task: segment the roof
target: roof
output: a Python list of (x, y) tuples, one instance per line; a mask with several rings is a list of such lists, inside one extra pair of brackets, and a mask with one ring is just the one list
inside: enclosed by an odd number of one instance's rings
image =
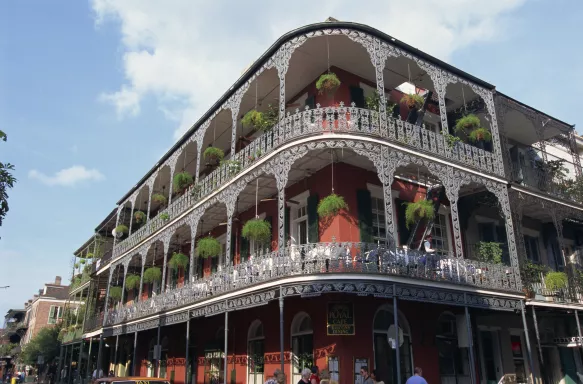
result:
[(496, 89), (496, 94), (509, 99), (514, 102), (524, 107), (532, 110), (547, 117), (548, 118), (554, 120), (559, 123), (563, 124), (570, 127), (574, 129), (575, 125), (574, 124), (570, 124), (549, 115), (541, 111), (515, 99), (497, 90)]
[(198, 128), (203, 123), (230, 98), (254, 73), (258, 71), (265, 62), (286, 42), (298, 36), (314, 31), (325, 29), (349, 29), (366, 33), (387, 41), (400, 48), (448, 71), (477, 84), (483, 87), (493, 90), (495, 86), (469, 74), (449, 64), (423, 52), (376, 29), (360, 23), (332, 21), (307, 25), (291, 31), (280, 37), (264, 54), (260, 56), (224, 94), (212, 106), (162, 157), (116, 204), (121, 204), (155, 172), (157, 168), (167, 160)]

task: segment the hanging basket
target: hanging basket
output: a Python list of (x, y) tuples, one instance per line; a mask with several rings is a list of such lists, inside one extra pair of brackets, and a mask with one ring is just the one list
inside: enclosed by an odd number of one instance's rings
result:
[(324, 94), (325, 93), (329, 96), (334, 95), (334, 94), (341, 84), (341, 83), (336, 74), (331, 72), (323, 74), (319, 77), (316, 83), (316, 87), (320, 94)]
[(174, 253), (168, 263), (171, 269), (186, 268), (189, 263), (190, 262), (189, 257), (182, 253)]
[(418, 109), (422, 107), (425, 101), (423, 97), (417, 94), (406, 94), (401, 98), (401, 103), (405, 103), (409, 109)]
[(187, 188), (193, 183), (193, 179), (191, 175), (189, 173), (185, 172), (181, 172), (177, 174), (175, 174), (173, 179), (173, 183), (174, 193), (178, 193), (182, 192)]
[(430, 220), (434, 218), (435, 212), (434, 205), (433, 201), (429, 200), (420, 200), (416, 202), (408, 202), (404, 203), (406, 206), (406, 211), (405, 213), (406, 225), (409, 230), (410, 225), (421, 219), (426, 219)]
[(167, 201), (167, 199), (164, 195), (159, 193), (156, 193), (152, 195), (152, 201), (156, 202), (162, 205), (166, 205)]
[(162, 276), (161, 268), (157, 267), (153, 266), (154, 267), (150, 267), (144, 271), (143, 277), (143, 281), (146, 283), (153, 283), (161, 280)]
[(138, 288), (140, 283), (140, 276), (135, 274), (128, 274), (127, 276), (126, 274), (125, 285), (125, 289), (128, 291)]
[(118, 225), (115, 229), (116, 234), (119, 233), (120, 233), (123, 235), (127, 235), (129, 231), (129, 229), (126, 225), (120, 224), (122, 225)]
[(111, 300), (117, 301), (121, 299), (122, 295), (122, 287), (116, 286), (114, 286), (109, 288), (109, 296)]
[(203, 156), (206, 161), (211, 162), (216, 164), (220, 162), (224, 157), (224, 151), (219, 148), (211, 146), (210, 146), (204, 151)]
[(318, 216), (321, 218), (326, 218), (335, 216), (342, 210), (347, 210), (349, 209), (343, 197), (333, 193), (320, 200), (317, 209)]
[(211, 236), (209, 236), (200, 239), (197, 243), (197, 255), (203, 258), (216, 257), (221, 254), (221, 245), (218, 240)]
[(134, 218), (136, 222), (136, 223), (140, 224), (146, 221), (146, 216), (144, 212), (140, 211), (136, 211), (134, 214)]
[(271, 229), (271, 224), (267, 221), (256, 218), (248, 221), (245, 223), (242, 229), (242, 236), (248, 240), (252, 240), (259, 243), (266, 243), (270, 241), (272, 236)]
[(468, 136), (469, 140), (474, 143), (481, 142), (491, 142), (492, 138), (492, 134), (486, 128), (480, 127), (470, 132)]
[(481, 127), (481, 122), (478, 116), (474, 114), (469, 114), (464, 116), (457, 120), (454, 128), (456, 133), (461, 132), (465, 132), (466, 134)]

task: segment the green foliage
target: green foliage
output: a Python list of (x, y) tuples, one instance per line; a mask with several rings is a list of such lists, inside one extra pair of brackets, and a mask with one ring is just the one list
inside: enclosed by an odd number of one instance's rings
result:
[(94, 258), (94, 254), (90, 252), (88, 253), (84, 256), (86, 259), (90, 259)]
[(325, 92), (330, 93), (334, 93), (341, 84), (341, 83), (336, 74), (331, 72), (323, 74), (319, 77), (316, 83), (316, 87), (320, 94)]
[(79, 263), (75, 263), (74, 266), (75, 269), (78, 269), (80, 265)]
[(416, 202), (408, 202), (404, 203), (406, 206), (405, 219), (406, 217), (406, 225), (408, 229), (410, 225), (415, 223), (417, 220), (424, 219), (430, 220), (433, 219), (435, 214), (434, 203), (432, 200), (420, 200)]
[(166, 205), (167, 203), (167, 199), (163, 194), (159, 193), (156, 193), (152, 195), (152, 201), (156, 202), (162, 205)]
[(168, 221), (170, 218), (169, 214), (166, 212), (162, 212), (164, 213), (161, 213), (159, 217), (160, 217), (160, 219), (164, 221)]
[(565, 193), (570, 196), (571, 199), (580, 203), (583, 203), (583, 177), (578, 177), (575, 179), (570, 179), (564, 180), (562, 184), (562, 188)]
[(247, 128), (252, 127), (259, 131), (265, 132), (270, 130), (278, 122), (279, 118), (279, 112), (278, 108), (270, 104), (269, 104), (266, 112), (260, 112), (254, 109), (247, 112), (244, 116), (242, 120), (242, 125)]
[[(0, 226), (1, 226), (6, 215), (9, 210), (8, 201), (8, 195), (7, 191), (13, 187), (17, 180), (13, 177), (11, 171), (15, 170), (14, 166), (10, 163), (6, 163), (0, 162)], [(0, 130), (0, 140), (7, 142), (7, 136), (4, 132)]]
[(477, 129), (481, 127), (481, 122), (478, 116), (474, 114), (469, 114), (462, 117), (456, 121), (455, 128), (455, 132), (463, 132), (467, 133)]
[(500, 243), (494, 242), (489, 242), (481, 241), (476, 244), (477, 257), (479, 261), (487, 262), (497, 264), (502, 264), (502, 259), (503, 251)]
[[(380, 112), (380, 106), (381, 100), (379, 92), (375, 90), (373, 94), (369, 96), (365, 97), (365, 104), (367, 108), (368, 109)], [(386, 101), (385, 99), (386, 107), (386, 113), (390, 115), (391, 114), (392, 114), (393, 109), (395, 106), (395, 104), (391, 102), (387, 99)]]
[(189, 257), (182, 253), (174, 253), (170, 259), (168, 263), (171, 269), (186, 268), (189, 263), (190, 262)]
[(425, 101), (423, 97), (417, 94), (405, 94), (401, 99), (401, 103), (405, 103), (409, 109), (417, 108), (418, 109), (422, 107)]
[(175, 193), (178, 193), (183, 191), (193, 183), (193, 179), (191, 175), (189, 173), (185, 172), (182, 172), (175, 174), (173, 180), (173, 188)]
[(240, 171), (242, 167), (240, 162), (236, 160), (222, 160), (220, 164), (222, 165), (220, 166), (225, 166), (228, 175), (232, 176), (236, 174)]
[(143, 280), (146, 283), (153, 283), (157, 281), (161, 281), (162, 275), (161, 269), (158, 267), (153, 266), (148, 268), (144, 271)]
[(489, 130), (486, 129), (481, 127), (474, 130), (468, 135), (469, 140), (472, 142), (478, 142), (482, 141), (485, 142), (489, 142), (492, 140), (492, 136)]
[(556, 272), (548, 272), (545, 276), (545, 286), (547, 290), (552, 291), (557, 291), (566, 288), (568, 280), (566, 273), (562, 272)]
[(61, 344), (59, 341), (59, 333), (62, 327), (58, 325), (53, 327), (47, 327), (43, 328), (26, 344), (25, 344), (19, 357), (20, 361), (24, 364), (31, 365), (35, 365), (37, 362), (38, 356), (43, 356), (45, 364), (51, 364), (58, 358), (60, 351)]
[(137, 224), (142, 223), (146, 221), (146, 216), (144, 212), (137, 210), (134, 214), (134, 218)]
[(140, 284), (140, 276), (136, 274), (128, 274), (127, 276), (126, 274), (125, 285), (125, 289), (128, 291), (138, 288)]
[(446, 142), (447, 146), (451, 149), (458, 143), (460, 143), (463, 141), (458, 137), (450, 134), (444, 130), (443, 132), (442, 130), (442, 134)]
[(204, 151), (203, 156), (205, 160), (215, 162), (217, 163), (221, 161), (224, 157), (224, 151), (219, 148), (211, 146), (210, 146)]
[(116, 301), (120, 300), (122, 296), (122, 287), (117, 286), (113, 286), (109, 288), (109, 296), (111, 300)]
[(318, 204), (317, 211), (319, 218), (326, 218), (337, 215), (341, 209), (348, 210), (349, 208), (345, 201), (343, 197), (333, 193), (320, 200)]
[(86, 263), (86, 260), (84, 259), (80, 259), (79, 262), (82, 266), (83, 265)]
[(267, 221), (256, 218), (246, 222), (243, 227), (242, 232), (242, 236), (248, 240), (252, 240), (259, 243), (266, 243), (271, 241), (271, 224)]
[(18, 346), (19, 345), (14, 343), (10, 343), (8, 344), (0, 344), (0, 357), (11, 356), (12, 356), (12, 350)]
[(545, 162), (536, 162), (536, 168), (544, 172), (547, 176), (549, 181), (553, 181), (555, 183), (565, 185), (567, 180), (566, 178), (568, 170), (564, 165), (565, 161), (563, 158), (558, 160), (552, 160)]
[(128, 234), (129, 230), (129, 229), (126, 225), (120, 224), (122, 225), (118, 225), (115, 229), (116, 234), (117, 233), (121, 233), (125, 235)]
[(221, 246), (219, 242), (213, 236), (209, 236), (200, 239), (197, 243), (197, 254), (203, 258), (214, 257), (218, 256), (221, 252)]

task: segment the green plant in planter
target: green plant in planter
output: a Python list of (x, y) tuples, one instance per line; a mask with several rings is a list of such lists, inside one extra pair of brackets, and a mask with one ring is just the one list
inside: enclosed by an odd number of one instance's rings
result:
[(78, 269), (80, 265), (79, 263), (75, 263), (74, 266), (75, 269)]
[(92, 259), (94, 256), (94, 254), (90, 252), (91, 253), (87, 253), (85, 256), (86, 259)]
[(406, 209), (405, 216), (407, 229), (412, 224), (414, 224), (417, 220), (424, 219), (430, 220), (434, 218), (435, 214), (434, 206), (434, 202), (431, 200), (420, 200), (416, 202), (409, 202), (403, 203), (406, 205)]
[(115, 230), (116, 233), (120, 233), (124, 235), (128, 234), (129, 230), (129, 228), (125, 225), (121, 224), (116, 227)]
[(337, 215), (341, 209), (348, 210), (349, 208), (345, 201), (343, 197), (333, 193), (320, 200), (317, 207), (317, 213), (320, 218), (326, 218)]
[(156, 202), (162, 205), (166, 205), (167, 201), (167, 199), (164, 195), (159, 193), (156, 193), (152, 195), (152, 201)]
[(244, 224), (242, 231), (242, 236), (246, 239), (261, 243), (268, 243), (271, 239), (271, 224), (267, 221), (256, 218), (255, 219), (249, 220)]
[(477, 257), (479, 261), (488, 262), (496, 264), (502, 264), (502, 259), (503, 251), (501, 247), (500, 243), (494, 242), (489, 242), (481, 241), (476, 244)]
[(523, 275), (522, 277), (526, 284), (530, 286), (533, 284), (540, 283), (541, 281), (541, 276), (548, 272), (548, 267), (540, 264), (531, 262), (530, 260), (526, 260), (523, 266), (522, 271)]
[(121, 299), (122, 295), (122, 287), (116, 286), (114, 286), (109, 288), (109, 296), (111, 300), (117, 301)]
[(193, 183), (193, 179), (191, 175), (189, 173), (185, 172), (182, 172), (175, 174), (173, 180), (173, 184), (174, 192), (178, 193), (183, 191)]
[(174, 253), (168, 263), (170, 267), (170, 268), (175, 269), (182, 268), (186, 268), (189, 263), (190, 262), (189, 257), (182, 253)]
[(146, 216), (144, 212), (137, 210), (134, 214), (134, 218), (137, 224), (145, 222), (146, 218)]
[(266, 112), (260, 112), (254, 109), (250, 111), (245, 114), (242, 120), (242, 124), (245, 128), (252, 127), (259, 131), (265, 132), (270, 131), (273, 126), (278, 123), (279, 117), (279, 112), (278, 108), (274, 107), (273, 105), (269, 104)]
[(220, 164), (221, 166), (225, 166), (227, 171), (228, 175), (232, 176), (240, 172), (241, 168), (241, 164), (239, 161), (235, 160), (222, 160)]
[(214, 257), (218, 256), (221, 252), (221, 246), (217, 239), (211, 236), (209, 236), (200, 239), (197, 244), (197, 252), (199, 256), (203, 258)]
[(162, 221), (168, 221), (170, 218), (169, 214), (166, 212), (164, 212), (159, 215), (161, 216), (159, 216)]
[(331, 94), (335, 93), (335, 92), (341, 84), (340, 80), (338, 79), (337, 75), (331, 72), (327, 72), (329, 73), (322, 74), (319, 78), (316, 83), (316, 87), (320, 94), (326, 93)]
[(144, 271), (143, 277), (143, 281), (146, 283), (153, 283), (161, 280), (162, 276), (161, 268), (153, 266), (148, 268)]
[[(375, 90), (373, 94), (369, 96), (365, 97), (365, 104), (367, 108), (368, 109), (373, 110), (379, 112), (380, 108), (381, 100), (379, 92)], [(391, 116), (394, 106), (395, 108), (395, 103), (392, 102), (387, 99), (385, 100), (386, 108), (386, 113)]]
[(457, 120), (454, 128), (455, 132), (463, 132), (467, 133), (477, 129), (481, 127), (481, 122), (478, 116), (474, 114), (469, 114), (464, 116)]
[(425, 101), (423, 97), (417, 94), (405, 94), (401, 99), (401, 103), (405, 103), (409, 109), (414, 109), (414, 108), (418, 109), (422, 107)]
[(138, 288), (140, 284), (140, 276), (135, 274), (128, 274), (127, 276), (126, 274), (125, 285), (125, 289), (128, 291)]
[(492, 136), (489, 130), (485, 129), (487, 128), (480, 127), (470, 132), (468, 136), (469, 140), (472, 142), (489, 142), (492, 140)]
[(442, 130), (442, 134), (445, 140), (447, 145), (450, 149), (454, 148), (457, 144), (458, 143), (462, 143), (462, 140), (458, 137), (450, 134), (444, 130), (443, 132)]
[(197, 184), (194, 184), (191, 190), (191, 196), (198, 199), (200, 195), (201, 189), (202, 191), (202, 185), (199, 183), (195, 183)]
[(545, 277), (545, 286), (547, 290), (552, 291), (557, 291), (566, 288), (568, 280), (566, 273), (562, 272), (548, 272)]
[(219, 148), (211, 146), (210, 146), (204, 151), (203, 156), (205, 160), (210, 162), (219, 163), (224, 157), (224, 151)]

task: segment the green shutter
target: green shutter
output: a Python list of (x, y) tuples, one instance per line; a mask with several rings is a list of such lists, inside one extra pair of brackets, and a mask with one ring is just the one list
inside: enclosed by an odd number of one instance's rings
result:
[(236, 253), (236, 237), (234, 228), (232, 228), (231, 232), (230, 257), (231, 261), (234, 261), (234, 256)]
[(264, 245), (264, 249), (267, 248), (267, 251), (270, 252), (272, 251), (271, 244), (272, 244), (273, 236), (273, 230), (274, 232), (273, 225), (273, 220), (272, 216), (269, 216), (265, 218), (265, 221), (270, 224), (271, 228), (271, 234), (269, 243), (265, 246)]
[(397, 210), (397, 226), (399, 237), (398, 235), (400, 245), (406, 245), (410, 234), (410, 232), (406, 225), (406, 216), (405, 218), (406, 205), (405, 204), (407, 201), (399, 199), (395, 199), (396, 206)]
[(315, 243), (319, 242), (319, 220), (317, 210), (319, 199), (317, 194), (312, 194), (307, 199), (307, 204), (308, 226), (308, 243)]
[(360, 108), (364, 108), (365, 107), (365, 103), (364, 90), (361, 88), (357, 86), (350, 86), (350, 93), (351, 103), (354, 102), (356, 107)]
[(49, 317), (49, 319), (51, 319), (55, 317), (55, 306), (50, 306)]
[(290, 235), (290, 207), (286, 206), (284, 216), (284, 243), (283, 247), (287, 246)]
[(249, 257), (249, 241), (245, 238), (241, 236), (240, 241), (240, 250), (241, 262), (247, 261)]
[(305, 105), (309, 107), (310, 109), (314, 109), (315, 107), (315, 96), (313, 95), (309, 96), (308, 96), (305, 102)]
[(358, 215), (360, 234), (360, 242), (373, 243), (374, 241), (373, 237), (372, 216), (372, 207), (371, 194), (369, 190), (357, 190), (357, 201)]

